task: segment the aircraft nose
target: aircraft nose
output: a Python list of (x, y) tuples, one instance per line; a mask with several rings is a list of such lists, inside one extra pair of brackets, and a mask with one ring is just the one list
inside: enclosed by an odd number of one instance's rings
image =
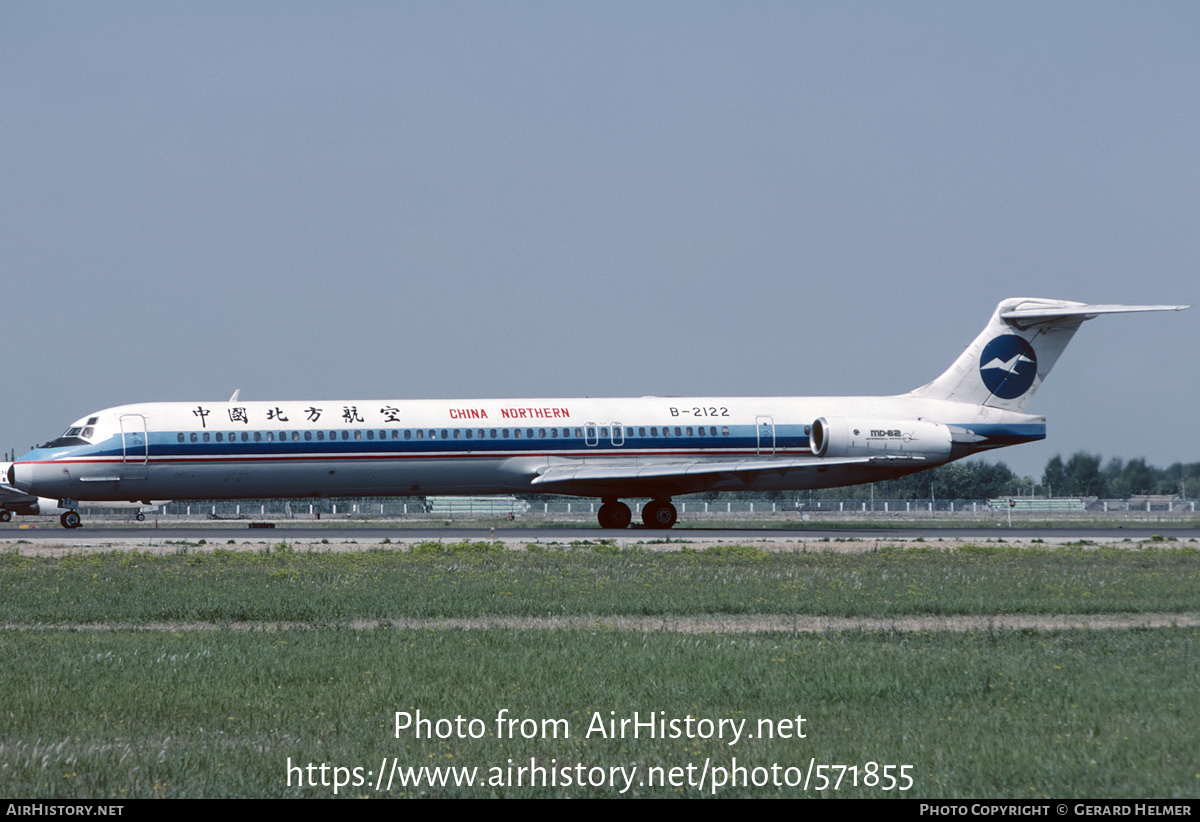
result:
[(7, 473), (7, 480), (9, 485), (27, 492), (30, 484), (33, 479), (33, 466), (28, 464), (16, 462), (9, 466)]

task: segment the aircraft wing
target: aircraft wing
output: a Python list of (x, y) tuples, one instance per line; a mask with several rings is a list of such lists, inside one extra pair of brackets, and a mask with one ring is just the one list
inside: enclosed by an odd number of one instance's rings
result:
[(13, 487), (6, 484), (0, 484), (0, 509), (22, 512), (30, 506), (38, 503), (38, 497), (23, 492)]
[(9, 506), (36, 501), (37, 497), (26, 493), (6, 484), (0, 485), (0, 504), (5, 504)]
[(749, 482), (771, 472), (782, 474), (797, 471), (819, 472), (831, 468), (858, 466), (916, 465), (926, 461), (923, 457), (905, 455), (825, 459), (810, 456), (798, 457), (766, 457), (732, 460), (705, 460), (699, 459), (645, 462), (582, 462), (556, 463), (543, 468), (531, 482), (539, 491), (550, 493), (571, 493), (610, 484), (631, 488), (676, 483), (690, 486), (690, 481), (716, 478), (739, 479)]

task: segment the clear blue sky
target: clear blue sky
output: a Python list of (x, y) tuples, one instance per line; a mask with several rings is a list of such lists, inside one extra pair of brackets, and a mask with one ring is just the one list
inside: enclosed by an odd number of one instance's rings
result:
[[(6, 362), (0, 446), (21, 452), (96, 408), (142, 400), (224, 400), (240, 386), (243, 399), (900, 393), (927, 381), (948, 366), (1004, 296), (1041, 296), (1097, 302), (1200, 303), (1200, 5), (1193, 2), (756, 2), (356, 2), (6, 2), (0, 8), (0, 257)], [(1200, 308), (1181, 314), (1102, 318), (1085, 325), (1030, 408), (1049, 417), (1048, 442), (994, 453), (1020, 472), (1039, 474), (1050, 455), (1082, 450), (1161, 463), (1198, 460)]]

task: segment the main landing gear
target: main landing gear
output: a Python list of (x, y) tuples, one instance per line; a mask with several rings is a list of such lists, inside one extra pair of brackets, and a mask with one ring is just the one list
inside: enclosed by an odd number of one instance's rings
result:
[[(642, 510), (642, 518), (646, 528), (659, 529), (669, 529), (677, 522), (677, 510), (668, 498), (667, 500), (653, 500), (645, 505)], [(615, 499), (604, 499), (598, 513), (598, 521), (603, 529), (620, 529), (627, 528), (632, 520), (631, 510), (627, 505)]]
[(61, 526), (67, 529), (74, 529), (80, 527), (82, 523), (81, 517), (77, 511), (70, 510), (63, 513), (60, 517)]
[(674, 505), (668, 500), (654, 500), (645, 505), (642, 512), (643, 521), (646, 527), (654, 529), (669, 529), (677, 522), (677, 511)]
[(632, 516), (630, 508), (625, 504), (617, 500), (605, 500), (598, 511), (598, 521), (603, 529), (621, 529), (626, 528), (631, 524)]

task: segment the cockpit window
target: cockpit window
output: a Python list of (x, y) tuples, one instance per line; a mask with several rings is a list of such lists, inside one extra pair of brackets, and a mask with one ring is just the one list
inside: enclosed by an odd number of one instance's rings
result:
[[(42, 448), (55, 448), (91, 444), (89, 439), (94, 433), (94, 428), (89, 425), (88, 427), (74, 426), (69, 428), (59, 437), (40, 446)], [(89, 423), (94, 422), (89, 419)]]

